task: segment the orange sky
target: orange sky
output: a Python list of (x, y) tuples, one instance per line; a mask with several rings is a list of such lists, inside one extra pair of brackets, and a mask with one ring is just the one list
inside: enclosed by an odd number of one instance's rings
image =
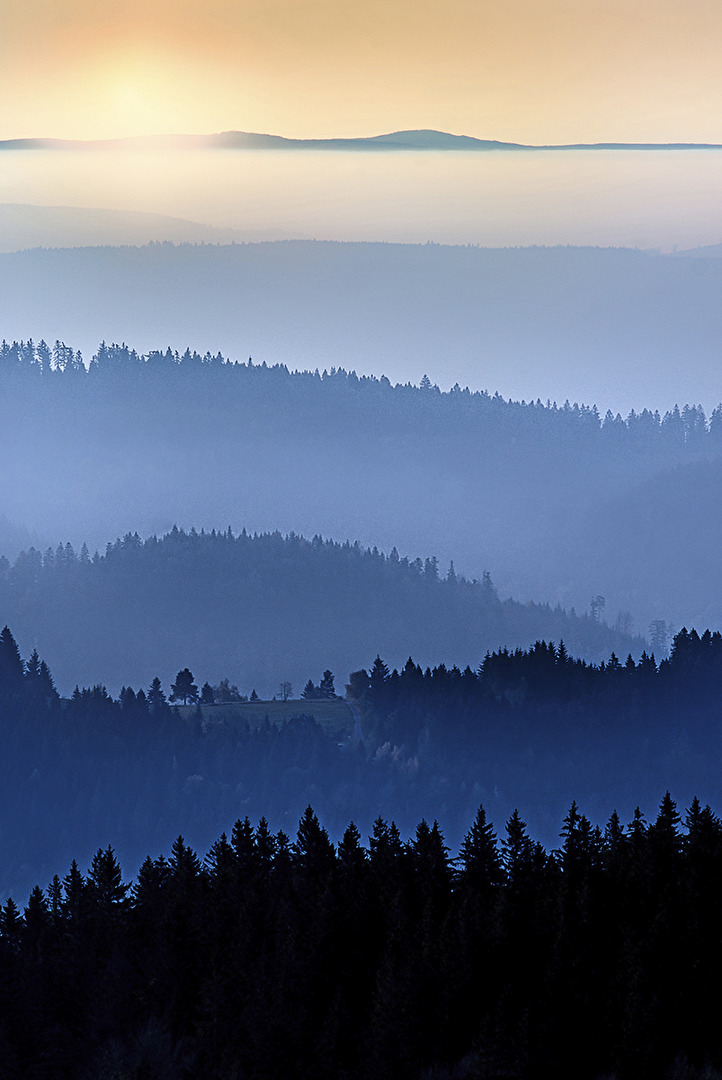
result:
[(722, 3), (718, 0), (395, 0), (25, 0), (0, 0), (0, 138), (31, 136), (94, 138), (166, 132), (210, 132), (231, 129), (265, 131), (298, 137), (371, 134), (403, 128), (431, 127), (483, 137), (534, 143), (615, 140), (640, 141), (722, 141)]

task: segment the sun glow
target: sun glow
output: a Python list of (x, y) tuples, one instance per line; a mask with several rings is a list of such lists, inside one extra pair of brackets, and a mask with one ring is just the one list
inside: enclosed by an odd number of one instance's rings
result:
[(175, 64), (157, 56), (130, 56), (124, 55), (88, 74), (96, 89), (92, 105), (93, 114), (92, 126), (98, 133), (107, 132), (110, 137), (156, 134), (187, 129), (188, 102)]
[(136, 83), (121, 83), (111, 88), (109, 95), (114, 103), (117, 114), (121, 118), (129, 117), (136, 121), (139, 114), (146, 110), (148, 103), (148, 93)]
[(396, 129), (426, 127), (521, 142), (632, 141), (722, 141), (722, 79), (718, 54), (722, 35), (722, 6), (712, 0), (605, 0), (510, 0), (505, 4), (463, 2), (451, 7), (440, 0), (379, 0), (342, 4), (335, 0), (157, 0), (67, 0), (9, 0), (0, 15), (0, 138), (44, 137), (99, 139), (165, 133), (206, 133), (234, 128), (302, 137), (369, 135)]
[[(72, 78), (58, 80), (48, 66), (40, 65), (31, 73), (35, 98), (19, 102), (16, 126), (7, 128), (0, 136), (8, 138), (39, 137), (97, 140), (164, 134), (201, 133), (239, 125), (230, 122), (231, 101), (244, 92), (243, 78), (236, 74), (234, 87), (227, 86), (227, 76), (207, 59), (147, 42), (143, 44), (119, 42), (115, 47), (84, 51), (74, 68)], [(0, 98), (3, 85), (12, 81), (8, 72), (0, 69)], [(219, 110), (215, 105), (218, 100), (223, 104)]]

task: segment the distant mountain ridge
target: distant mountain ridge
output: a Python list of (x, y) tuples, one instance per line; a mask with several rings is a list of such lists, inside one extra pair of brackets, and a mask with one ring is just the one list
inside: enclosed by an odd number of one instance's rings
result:
[(637, 143), (615, 142), (558, 144), (526, 144), (485, 139), (428, 129), (399, 131), (366, 137), (300, 139), (265, 133), (229, 131), (207, 135), (172, 135), (140, 136), (103, 140), (70, 140), (50, 138), (31, 138), (0, 140), (0, 150), (87, 150), (117, 148), (122, 149), (217, 149), (252, 150), (403, 151), (469, 151), (473, 152), (539, 150), (720, 150), (722, 144), (708, 143)]

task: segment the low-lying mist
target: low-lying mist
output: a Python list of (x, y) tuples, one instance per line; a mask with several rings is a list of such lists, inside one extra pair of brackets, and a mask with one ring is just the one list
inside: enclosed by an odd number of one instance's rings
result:
[(500, 246), (566, 244), (639, 247), (669, 251), (722, 241), (722, 212), (717, 198), (722, 176), (722, 154), (714, 151), (591, 151), (381, 152), (220, 150), (107, 151), (16, 150), (3, 152), (0, 202), (151, 212), (257, 234), (272, 229), (275, 235), (321, 239)]

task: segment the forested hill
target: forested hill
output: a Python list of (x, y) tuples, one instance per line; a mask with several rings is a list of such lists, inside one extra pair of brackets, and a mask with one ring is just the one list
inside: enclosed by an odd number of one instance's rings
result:
[(176, 528), (161, 538), (129, 534), (92, 556), (84, 545), (77, 554), (69, 543), (42, 554), (32, 548), (13, 561), (0, 560), (0, 611), (14, 629), (24, 650), (35, 646), (46, 657), (61, 688), (69, 694), (75, 683), (105, 683), (116, 691), (123, 683), (148, 684), (156, 673), (170, 679), (180, 664), (214, 685), (227, 677), (247, 695), (255, 688), (264, 698), (278, 694), (280, 683), (290, 681), (298, 697), (309, 678), (316, 682), (325, 668), (333, 671), (342, 685), (351, 671), (380, 653), (393, 666), (401, 666), (411, 653), (424, 665), (442, 662), (478, 667), (486, 651), (503, 644), (513, 648), (544, 638), (564, 639), (571, 653), (595, 660), (641, 652), (644, 642), (605, 625), (596, 614), (570, 615), (558, 607), (499, 599), (488, 573), (473, 582), (439, 566), (436, 557), (411, 560), (394, 550), (388, 555), (353, 544), (277, 533), (187, 532)]
[(470, 578), (490, 571), (501, 595), (536, 599), (585, 611), (592, 597), (606, 597), (606, 619), (645, 633), (652, 619), (679, 625), (720, 625), (722, 504), (717, 496), (722, 473), (722, 408), (707, 417), (699, 406), (600, 418), (594, 407), (506, 401), (499, 396), (457, 388), (443, 394), (425, 378), (419, 386), (394, 386), (385, 378), (359, 377), (343, 370), (292, 373), (284, 365), (231, 364), (218, 354), (155, 352), (142, 357), (125, 346), (101, 346), (88, 372), (72, 347), (28, 342), (0, 348), (0, 386), (3, 398), (1, 504), (6, 518), (47, 538), (93, 548), (134, 528), (145, 536), (172, 528), (231, 523), (236, 528), (358, 539), (363, 545), (436, 554), (444, 571), (451, 561)]

